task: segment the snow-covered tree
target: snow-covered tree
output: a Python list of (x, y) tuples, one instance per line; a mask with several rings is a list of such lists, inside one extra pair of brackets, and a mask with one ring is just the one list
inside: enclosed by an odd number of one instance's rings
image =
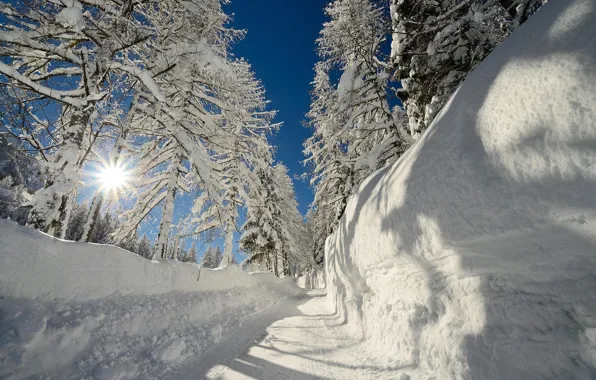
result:
[(316, 232), (322, 240), (331, 233), (344, 212), (349, 197), (357, 185), (373, 171), (396, 160), (407, 148), (412, 140), (406, 128), (407, 122), (406, 116), (400, 109), (389, 104), (390, 91), (389, 84), (391, 69), (383, 47), (389, 36), (390, 20), (383, 3), (370, 0), (334, 0), (325, 9), (329, 21), (324, 24), (317, 43), (320, 60), (315, 67), (315, 78), (313, 84), (311, 108), (307, 116), (314, 135), (305, 142), (306, 162), (311, 172), (311, 180), (315, 193), (313, 206), (318, 211), (311, 215), (315, 218), (325, 218), (316, 222), (322, 226)]
[(101, 218), (97, 222), (95, 227), (93, 231), (93, 235), (90, 241), (103, 244), (110, 244), (113, 242), (112, 237), (115, 230), (116, 229), (115, 220), (110, 212), (105, 212)]
[(155, 245), (155, 257), (165, 258), (168, 240), (172, 223), (176, 194), (185, 191), (190, 191), (185, 180), (185, 176), (188, 172), (185, 162), (186, 158), (176, 140), (163, 137), (149, 143), (145, 143), (137, 164), (135, 174), (140, 178), (137, 183), (139, 195), (133, 208), (125, 213), (123, 218), (125, 222), (117, 235), (120, 240), (132, 231), (137, 229), (141, 223), (154, 208), (163, 203), (162, 216), (157, 241)]
[[(197, 208), (186, 235), (197, 234), (222, 226), (226, 235), (226, 263), (231, 259), (233, 236), (240, 207), (247, 207), (247, 193), (257, 185), (254, 173), (257, 168), (270, 165), (271, 148), (265, 136), (276, 127), (270, 123), (274, 113), (267, 111), (264, 90), (247, 62), (230, 54), (230, 45), (244, 34), (226, 26), (230, 19), (223, 10), (221, 0), (161, 0), (158, 7), (155, 2), (60, 0), (18, 0), (1, 5), (2, 18), (9, 21), (0, 25), (0, 64), (0, 90), (9, 97), (2, 122), (16, 136), (43, 161), (47, 179), (44, 187), (34, 196), (29, 224), (55, 234), (67, 232), (60, 225), (62, 220), (67, 227), (81, 172), (91, 160), (101, 159), (99, 146), (112, 145), (106, 149), (119, 155), (123, 136), (136, 167), (132, 174), (134, 207), (121, 216), (116, 242), (121, 242), (130, 236), (153, 209), (160, 207), (162, 215), (153, 257), (165, 257), (177, 195), (182, 191), (195, 191), (204, 202)], [(96, 195), (77, 239), (90, 241), (100, 220), (104, 196)]]
[(20, 140), (11, 137), (5, 133), (0, 133), (0, 218), (9, 218), (21, 224), (26, 224), (29, 212), (28, 208), (21, 207), (36, 191), (42, 187), (44, 183), (40, 165), (38, 161), (21, 151), (19, 147)]
[[(107, 158), (103, 158), (98, 154), (96, 154), (102, 164), (101, 171), (112, 170), (123, 170), (130, 154), (130, 145), (128, 140), (131, 136), (130, 130), (131, 126), (131, 120), (135, 115), (135, 111), (138, 104), (139, 97), (136, 93), (131, 101), (127, 116), (123, 120), (119, 117), (121, 113), (121, 109), (110, 110), (111, 118), (110, 122), (114, 125), (115, 141), (112, 151), (109, 153)], [(102, 183), (94, 183), (96, 190), (91, 203), (91, 207), (86, 221), (81, 239), (88, 242), (94, 233), (94, 229), (98, 221), (100, 211), (105, 203), (109, 204), (121, 196), (123, 188), (113, 188), (107, 187)], [(127, 182), (121, 186), (129, 186)]]
[(242, 228), (243, 234), (240, 240), (240, 248), (249, 255), (242, 265), (250, 265), (254, 269), (274, 272), (277, 276), (294, 274), (292, 271), (307, 265), (311, 256), (304, 239), (305, 235), (305, 225), (303, 219), (298, 210), (292, 181), (288, 174), (287, 168), (282, 164), (277, 164), (272, 169), (259, 171), (259, 177), (262, 184), (260, 188), (264, 192), (256, 197), (264, 200), (263, 206), (251, 209)]
[(117, 245), (120, 247), (134, 253), (139, 254), (139, 239), (137, 230), (134, 230), (133, 233), (132, 233), (119, 244)]
[(184, 240), (180, 240), (177, 236), (174, 240), (174, 244), (173, 248), (172, 257), (175, 257), (177, 261), (182, 262), (187, 262), (188, 260), (188, 252), (185, 247), (185, 243)]
[(144, 234), (142, 238), (139, 242), (138, 245), (137, 252), (140, 256), (151, 259), (153, 255), (153, 248), (151, 243), (146, 234)]
[(217, 268), (222, 258), (222, 254), (220, 246), (209, 246), (206, 250), (201, 261), (201, 266), (205, 268)]
[(278, 226), (281, 211), (279, 207), (279, 199), (273, 177), (273, 168), (261, 169), (258, 174), (261, 185), (257, 190), (260, 191), (259, 198), (264, 200), (261, 207), (251, 208), (246, 221), (242, 227), (243, 234), (240, 239), (240, 248), (247, 253), (248, 257), (243, 263), (246, 265), (250, 264), (253, 269), (264, 271), (270, 271), (276, 273), (277, 257), (277, 253), (281, 248), (282, 244)]
[(396, 91), (404, 105), (408, 115), (410, 132), (415, 138), (430, 124), (449, 97), (467, 76), (519, 23), (523, 22), (546, 1), (540, 0), (493, 0), (489, 1), (475, 0), (470, 1), (448, 0), (427, 1), (405, 0), (391, 0), (391, 16), (393, 21), (392, 60), (395, 67), (395, 78), (401, 81), (403, 88)]
[(187, 262), (194, 264), (198, 263), (197, 262), (197, 256), (198, 252), (195, 241), (193, 243), (188, 253)]
[(289, 175), (287, 167), (282, 164), (276, 164), (273, 169), (273, 177), (280, 202), (279, 206), (281, 211), (279, 215), (279, 229), (282, 239), (282, 244), (281, 249), (278, 255), (278, 261), (280, 261), (279, 272), (287, 276), (295, 274), (293, 271), (302, 269), (308, 267), (312, 264), (312, 257), (308, 249), (308, 234), (303, 216), (299, 212), (292, 180)]
[(89, 210), (89, 204), (86, 202), (79, 204), (75, 204), (72, 209), (68, 224), (67, 232), (65, 236), (67, 240), (79, 241), (83, 233), (83, 229)]
[[(118, 227), (117, 219), (114, 215), (111, 210), (107, 209), (102, 212), (97, 221), (97, 225), (89, 239), (89, 242), (104, 244), (114, 244), (113, 236)], [(68, 221), (67, 229), (64, 238), (68, 240), (73, 240), (77, 241), (82, 239), (85, 223), (88, 217), (90, 206), (88, 200), (82, 203), (73, 205), (71, 215)], [(131, 248), (135, 245), (127, 238), (127, 243), (122, 247), (131, 251), (136, 252)], [(136, 230), (134, 234), (136, 240)]]
[[(183, 9), (168, 2), (158, 11), (146, 13), (148, 17), (157, 27), (159, 50), (166, 53), (151, 58), (147, 65), (162, 69), (154, 82), (157, 89), (142, 94), (137, 109), (139, 116), (131, 123), (142, 125), (137, 129), (148, 137), (142, 155), (137, 172), (143, 178), (138, 185), (140, 189), (135, 206), (125, 217), (121, 236), (137, 227), (153, 208), (162, 207), (162, 216), (154, 255), (164, 257), (170, 229), (176, 196), (181, 191), (197, 190), (200, 194), (201, 205), (194, 208), (196, 215), (185, 228), (185, 235), (198, 234), (221, 225), (226, 235), (225, 256), (230, 257), (238, 206), (243, 206), (245, 188), (250, 185), (251, 172), (260, 162), (254, 152), (263, 151), (261, 144), (270, 149), (264, 135), (273, 128), (269, 122), (274, 113), (265, 111), (264, 91), (246, 62), (234, 58), (228, 54), (228, 44), (240, 34), (223, 26), (228, 18), (223, 12), (219, 1), (195, 2), (184, 2)], [(171, 14), (173, 22), (159, 16), (164, 12)], [(203, 208), (203, 201), (208, 201), (209, 209)]]
[[(28, 224), (56, 235), (61, 229), (60, 224), (66, 212), (68, 197), (76, 186), (83, 166), (102, 127), (102, 107), (123, 93), (115, 89), (116, 84), (131, 83), (125, 78), (132, 76), (149, 88), (155, 82), (138, 59), (150, 50), (145, 49), (152, 36), (151, 29), (137, 12), (140, 8), (116, 0), (100, 2), (78, 1), (29, 1), (19, 0), (3, 3), (0, 8), (4, 22), (0, 27), (0, 55), (7, 58), (0, 62), (0, 80), (9, 85), (11, 96), (19, 101), (23, 118), (28, 121), (25, 133), (16, 135), (23, 136), (44, 160), (46, 179), (45, 186), (35, 194)], [(37, 134), (42, 127), (47, 138), (42, 140)], [(35, 112), (43, 105), (52, 112)], [(42, 119), (40, 115), (59, 115)]]

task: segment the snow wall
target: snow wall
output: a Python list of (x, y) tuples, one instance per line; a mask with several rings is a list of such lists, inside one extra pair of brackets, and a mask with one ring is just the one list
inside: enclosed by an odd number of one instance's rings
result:
[(221, 269), (201, 269), (196, 265), (168, 262), (152, 262), (122, 249), (112, 246), (61, 241), (37, 231), (0, 219), (0, 379), (45, 377), (67, 379), (161, 379), (186, 360), (195, 359), (219, 341), (228, 333), (285, 298), (299, 296), (303, 293), (290, 278), (281, 280), (270, 273), (249, 274), (234, 266)]
[(308, 272), (297, 278), (296, 282), (299, 287), (306, 289), (321, 289), (325, 288), (326, 284), (325, 277), (326, 274), (324, 268), (317, 268), (311, 270)]
[(384, 355), (413, 379), (596, 379), (596, 2), (591, 0), (559, 0), (549, 2), (506, 40), (468, 77), (423, 136), (396, 164), (376, 172), (365, 181), (350, 200), (336, 233), (327, 239), (326, 256), (328, 295), (346, 324), (377, 354)]
[(81, 301), (102, 298), (113, 294), (126, 295), (156, 295), (174, 291), (223, 291), (240, 287), (252, 287), (264, 284), (282, 282), (273, 275), (265, 273), (248, 274), (236, 266), (230, 266), (224, 269), (200, 269), (198, 265), (194, 265), (171, 262), (153, 262), (120, 248), (114, 246), (65, 241), (52, 238), (34, 229), (25, 228), (6, 220), (0, 220), (0, 294), (9, 297), (45, 300), (70, 299)]

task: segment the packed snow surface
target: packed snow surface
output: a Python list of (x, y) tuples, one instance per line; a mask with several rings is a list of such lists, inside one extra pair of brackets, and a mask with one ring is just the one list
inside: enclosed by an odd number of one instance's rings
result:
[(327, 293), (354, 335), (369, 347), (367, 351), (393, 360), (392, 366), (409, 366), (402, 373), (412, 379), (596, 379), (596, 3), (592, 0), (550, 1), (507, 39), (469, 76), (423, 136), (396, 164), (378, 171), (362, 184), (350, 201), (336, 233), (327, 240)]
[(198, 356), (216, 344), (227, 334), (284, 299), (302, 293), (289, 279), (281, 280), (270, 274), (248, 274), (233, 266), (217, 270), (201, 269), (196, 265), (166, 262), (153, 262), (113, 246), (66, 242), (5, 220), (0, 220), (0, 379), (40, 378), (73, 379), (161, 379), (182, 363)]
[(172, 380), (194, 380), (198, 379), (219, 380), (269, 379), (300, 380), (324, 380), (331, 379), (346, 380), (350, 379), (403, 380), (404, 370), (410, 366), (393, 367), (378, 358), (375, 351), (368, 352), (359, 340), (351, 338), (338, 315), (333, 312), (326, 301), (324, 290), (311, 290), (307, 296), (302, 296), (297, 299), (287, 299), (236, 330), (223, 340), (214, 349), (195, 361), (190, 361), (165, 379)]

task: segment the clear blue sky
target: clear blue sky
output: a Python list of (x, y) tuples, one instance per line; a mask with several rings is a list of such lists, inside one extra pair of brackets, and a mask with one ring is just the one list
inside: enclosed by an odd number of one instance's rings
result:
[[(303, 127), (301, 123), (309, 109), (310, 99), (310, 83), (313, 79), (314, 73), (313, 68), (317, 58), (315, 50), (315, 41), (325, 19), (323, 10), (328, 0), (233, 0), (225, 7), (227, 14), (234, 14), (233, 27), (237, 29), (246, 29), (248, 33), (244, 40), (236, 44), (233, 51), (237, 56), (244, 57), (251, 63), (258, 78), (263, 82), (271, 108), (279, 111), (275, 121), (285, 123), (271, 140), (277, 147), (276, 159), (283, 162), (289, 169), (292, 175), (302, 174), (305, 170), (301, 163), (304, 158), (302, 151), (302, 143), (312, 132), (308, 129)], [(312, 192), (308, 184), (303, 181), (294, 180), (297, 197), (301, 211), (304, 215), (312, 199)]]

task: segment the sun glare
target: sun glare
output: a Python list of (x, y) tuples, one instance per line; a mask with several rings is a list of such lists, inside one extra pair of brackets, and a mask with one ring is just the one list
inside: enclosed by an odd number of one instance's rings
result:
[(127, 184), (129, 177), (128, 173), (121, 167), (114, 165), (110, 165), (104, 167), (99, 174), (99, 179), (102, 187), (106, 190), (118, 190), (124, 188)]

